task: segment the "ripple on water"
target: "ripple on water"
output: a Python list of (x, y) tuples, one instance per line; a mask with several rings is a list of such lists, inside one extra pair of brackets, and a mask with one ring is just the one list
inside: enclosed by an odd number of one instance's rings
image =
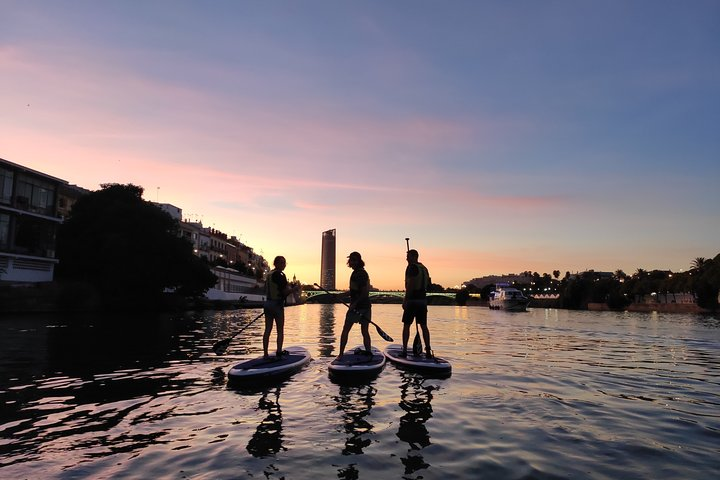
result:
[[(640, 478), (711, 478), (720, 468), (717, 446), (720, 441), (720, 387), (716, 355), (720, 341), (717, 325), (685, 318), (596, 313), (535, 310), (517, 315), (472, 308), (432, 307), (430, 313), (434, 349), (453, 362), (453, 377), (444, 380), (426, 379), (388, 366), (370, 385), (340, 386), (328, 380), (327, 370), (344, 313), (339, 307), (306, 305), (287, 309), (286, 341), (307, 346), (316, 360), (287, 382), (247, 393), (225, 387), (225, 372), (234, 361), (260, 353), (261, 324), (257, 322), (235, 340), (224, 357), (212, 354), (213, 342), (232, 334), (257, 313), (197, 313), (176, 323), (160, 320), (166, 334), (130, 353), (120, 349), (85, 351), (81, 362), (61, 354), (73, 345), (107, 345), (119, 334), (110, 328), (72, 328), (73, 340), (68, 328), (47, 328), (41, 323), (23, 329), (24, 341), (35, 334), (38, 345), (52, 345), (33, 359), (7, 363), (0, 381), (0, 478), (137, 478), (138, 473), (157, 478), (343, 478), (471, 479)], [(399, 305), (375, 305), (373, 316), (390, 335), (400, 339)], [(357, 331), (351, 332), (350, 343), (361, 342)]]

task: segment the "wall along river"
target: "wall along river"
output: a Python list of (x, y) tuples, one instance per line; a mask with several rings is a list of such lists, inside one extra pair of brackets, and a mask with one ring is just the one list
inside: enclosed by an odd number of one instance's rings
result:
[[(520, 479), (713, 478), (720, 469), (720, 319), (711, 316), (594, 312), (534, 309), (517, 314), (476, 307), (430, 306), (430, 325), (435, 353), (452, 361), (453, 373), (448, 379), (429, 379), (388, 365), (375, 380), (356, 386), (337, 385), (328, 379), (328, 365), (337, 353), (338, 338), (346, 308), (342, 305), (305, 305), (286, 308), (286, 345), (306, 346), (314, 360), (287, 381), (252, 392), (228, 388), (225, 373), (235, 362), (261, 354), (262, 318), (236, 337), (223, 357), (212, 353), (213, 344), (237, 331), (258, 314), (259, 310), (188, 313), (177, 317), (150, 315), (64, 317), (56, 315), (5, 315), (0, 321), (0, 478), (24, 479), (137, 478), (235, 479), (240, 478), (297, 479)], [(401, 340), (400, 305), (373, 305), (373, 320), (397, 341)], [(351, 333), (349, 347), (362, 343), (357, 325)], [(374, 345), (382, 349), (388, 344), (371, 329)]]

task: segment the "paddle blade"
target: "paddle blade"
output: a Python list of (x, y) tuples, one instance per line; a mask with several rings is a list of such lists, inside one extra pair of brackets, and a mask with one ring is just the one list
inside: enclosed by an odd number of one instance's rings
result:
[(213, 350), (216, 355), (220, 355), (224, 354), (228, 347), (232, 339), (232, 337), (231, 337), (219, 341), (214, 344), (212, 348)]
[(378, 334), (385, 340), (389, 342), (394, 342), (393, 338), (383, 331), (378, 325), (373, 322)]
[(422, 344), (419, 332), (417, 332), (413, 342), (413, 346), (412, 349), (413, 353), (417, 356), (421, 354), (422, 352)]

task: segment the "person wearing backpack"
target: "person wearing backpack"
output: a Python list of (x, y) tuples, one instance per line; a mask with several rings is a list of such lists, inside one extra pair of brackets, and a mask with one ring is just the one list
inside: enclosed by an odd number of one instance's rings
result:
[[(402, 341), (403, 342), (401, 356), (407, 356), (407, 346), (410, 334), (410, 327), (414, 320), (421, 329), (425, 345), (426, 356), (432, 358), (432, 350), (430, 344), (430, 335), (427, 323), (427, 292), (430, 285), (430, 278), (428, 270), (423, 264), (418, 261), (419, 253), (414, 248), (407, 251), (406, 257), (408, 264), (405, 273), (405, 295), (403, 301), (403, 313), (402, 320), (403, 324)], [(420, 352), (413, 352), (417, 354)]]

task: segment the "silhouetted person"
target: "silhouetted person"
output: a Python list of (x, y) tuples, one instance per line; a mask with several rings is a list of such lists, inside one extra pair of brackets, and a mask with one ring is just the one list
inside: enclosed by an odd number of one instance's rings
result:
[(283, 271), (286, 266), (286, 259), (282, 256), (276, 256), (273, 262), (275, 268), (268, 273), (265, 282), (266, 300), (264, 304), (265, 326), (265, 330), (263, 336), (263, 347), (264, 357), (268, 358), (269, 339), (273, 328), (273, 322), (277, 327), (277, 348), (276, 355), (278, 358), (282, 356), (284, 337), (284, 313), (285, 299), (292, 289)]
[(419, 255), (417, 250), (412, 249), (407, 251), (406, 257), (408, 264), (405, 273), (405, 294), (403, 302), (403, 314), (402, 318), (403, 326), (402, 340), (403, 342), (401, 356), (406, 356), (411, 324), (415, 321), (421, 327), (426, 350), (426, 355), (431, 358), (432, 352), (430, 344), (430, 334), (427, 325), (427, 291), (430, 285), (430, 277), (427, 268), (422, 264), (418, 262)]
[(369, 291), (370, 285), (369, 276), (364, 268), (365, 264), (359, 252), (352, 252), (348, 257), (347, 265), (353, 269), (349, 282), (350, 296), (350, 303), (341, 335), (340, 344), (339, 355), (343, 355), (348, 339), (349, 333), (354, 323), (360, 323), (362, 336), (366, 354), (372, 355), (370, 334), (368, 329), (371, 318), (371, 305), (369, 299)]

